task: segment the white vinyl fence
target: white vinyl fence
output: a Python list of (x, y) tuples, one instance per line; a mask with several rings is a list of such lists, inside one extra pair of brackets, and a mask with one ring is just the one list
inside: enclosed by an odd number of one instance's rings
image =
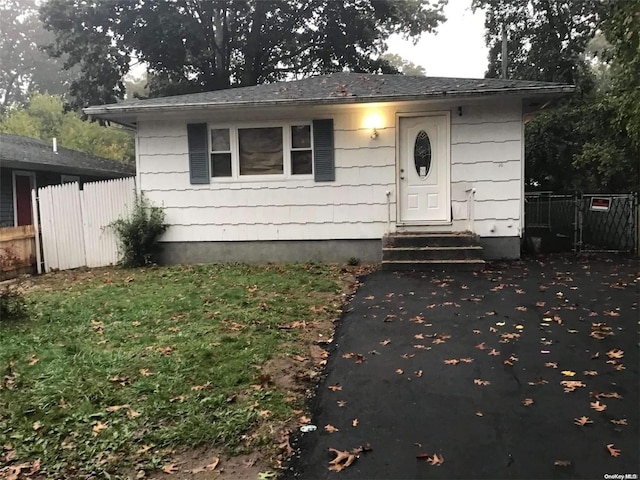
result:
[(75, 268), (83, 266), (94, 267), (116, 264), (120, 258), (117, 239), (113, 230), (109, 225), (118, 218), (125, 217), (131, 212), (135, 198), (135, 179), (131, 177), (122, 179), (85, 183), (80, 191), (78, 182), (45, 187), (38, 189), (38, 197), (43, 258), (45, 272)]

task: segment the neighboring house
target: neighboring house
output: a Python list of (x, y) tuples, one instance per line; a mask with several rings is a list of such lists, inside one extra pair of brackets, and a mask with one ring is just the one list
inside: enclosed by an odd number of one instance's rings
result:
[(381, 238), (389, 232), (473, 232), (479, 236), (487, 258), (518, 258), (524, 222), (524, 116), (542, 108), (550, 99), (573, 91), (572, 85), (493, 79), (459, 79), (347, 73), (338, 73), (295, 81), (90, 107), (84, 113), (137, 128), (137, 187), (164, 209), (170, 227), (163, 238), (165, 262), (345, 260), (354, 257), (373, 262), (381, 259)]
[(52, 143), (31, 138), (0, 133), (0, 227), (27, 225), (32, 223), (31, 189), (69, 182), (77, 182), (81, 185), (86, 182), (131, 176), (135, 175), (135, 168), (130, 165), (68, 149), (58, 147), (54, 149)]

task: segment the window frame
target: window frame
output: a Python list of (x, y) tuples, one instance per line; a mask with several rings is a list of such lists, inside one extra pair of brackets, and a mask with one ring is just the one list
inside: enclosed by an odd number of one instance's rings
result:
[[(255, 122), (223, 124), (219, 123), (207, 123), (208, 159), (211, 168), (211, 156), (214, 152), (211, 143), (211, 130), (222, 129), (229, 129), (231, 155), (231, 177), (215, 177), (210, 174), (210, 180), (215, 183), (234, 182), (257, 182), (291, 180), (314, 180), (314, 149), (313, 124), (311, 120), (303, 120), (301, 121), (291, 121)], [(240, 175), (239, 129), (266, 128), (282, 127), (283, 163), (283, 173), (268, 175)], [(310, 174), (292, 174), (292, 151), (305, 151), (310, 149), (312, 158), (312, 168)], [(293, 148), (291, 130), (292, 126), (309, 126), (310, 136), (310, 148), (306, 149)]]

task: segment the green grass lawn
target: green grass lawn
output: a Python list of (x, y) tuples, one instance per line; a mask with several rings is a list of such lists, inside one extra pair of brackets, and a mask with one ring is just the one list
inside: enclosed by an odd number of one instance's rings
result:
[(228, 265), (124, 270), (105, 269), (83, 274), (53, 274), (40, 279), (26, 293), (31, 319), (16, 323), (0, 322), (0, 445), (9, 464), (40, 460), (41, 471), (48, 476), (66, 478), (89, 474), (101, 476), (130, 468), (152, 470), (160, 466), (171, 448), (216, 444), (231, 453), (262, 446), (272, 441), (262, 424), (284, 425), (303, 400), (264, 379), (260, 367), (277, 355), (307, 355), (300, 328), (277, 328), (296, 322), (326, 322), (338, 315), (340, 293), (344, 291), (343, 272), (339, 267), (313, 265), (265, 266)]

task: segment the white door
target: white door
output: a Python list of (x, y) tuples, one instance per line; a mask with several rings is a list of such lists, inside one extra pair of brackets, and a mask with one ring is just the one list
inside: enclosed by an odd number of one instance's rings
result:
[(399, 117), (399, 184), (400, 222), (412, 224), (433, 224), (446, 223), (451, 222), (450, 186), (449, 131), (449, 115), (433, 115), (429, 116)]

